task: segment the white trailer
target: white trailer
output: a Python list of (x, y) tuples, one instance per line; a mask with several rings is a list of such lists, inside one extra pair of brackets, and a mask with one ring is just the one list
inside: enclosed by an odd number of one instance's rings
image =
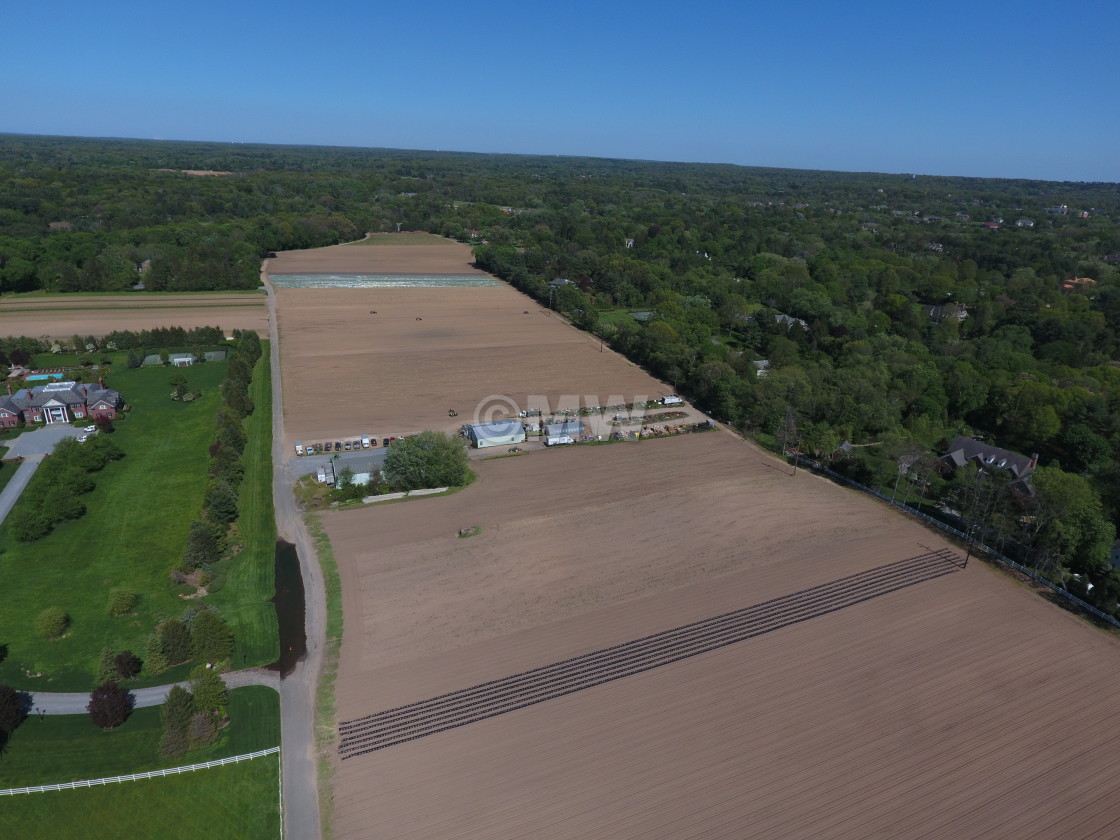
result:
[(561, 436), (549, 437), (546, 441), (546, 446), (553, 446), (574, 444), (574, 439), (567, 435), (559, 435)]
[(662, 399), (662, 403), (664, 406), (679, 405), (684, 405), (684, 400), (678, 396), (667, 396)]
[(297, 455), (304, 455), (304, 448), (302, 442), (296, 441), (294, 445), (295, 447), (295, 451)]

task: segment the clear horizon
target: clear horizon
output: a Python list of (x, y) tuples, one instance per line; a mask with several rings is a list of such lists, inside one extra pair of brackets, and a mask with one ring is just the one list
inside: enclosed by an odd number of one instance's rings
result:
[(1071, 12), (1037, 0), (981, 6), (951, 0), (933, 11), (880, 1), (843, 9), (819, 0), (750, 8), (717, 0), (688, 17), (677, 4), (622, 2), (605, 7), (582, 0), (555, 9), (497, 0), (480, 9), (445, 3), (372, 9), (349, 1), (315, 17), (295, 3), (201, 0), (188, 11), (113, 0), (97, 7), (60, 0), (49, 8), (20, 6), (7, 14), (8, 49), (0, 64), (0, 132), (20, 134), (405, 149), (726, 164), (777, 168), (1067, 181), (1119, 182), (1120, 75), (1098, 69), (1110, 56), (1120, 21), (1120, 4), (1089, 0)]

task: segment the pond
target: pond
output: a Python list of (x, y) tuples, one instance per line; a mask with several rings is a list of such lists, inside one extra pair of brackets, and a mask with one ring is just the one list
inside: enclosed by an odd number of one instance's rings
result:
[(278, 539), (275, 552), (275, 580), (276, 592), (273, 601), (277, 615), (280, 645), (280, 658), (268, 668), (279, 671), (281, 677), (287, 676), (306, 654), (305, 609), (305, 598), (298, 554), (295, 545)]

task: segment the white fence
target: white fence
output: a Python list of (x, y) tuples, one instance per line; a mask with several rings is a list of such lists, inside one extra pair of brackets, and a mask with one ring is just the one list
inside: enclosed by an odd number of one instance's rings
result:
[(0, 795), (12, 795), (87, 787), (173, 775), (254, 759), (279, 752), (280, 746), (255, 752), (197, 764), (133, 774), (56, 784), (32, 786), (18, 788), (0, 789)]

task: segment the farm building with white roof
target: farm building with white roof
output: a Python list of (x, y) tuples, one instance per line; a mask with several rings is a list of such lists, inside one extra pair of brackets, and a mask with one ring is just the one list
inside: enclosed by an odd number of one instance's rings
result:
[(576, 438), (583, 434), (583, 426), (582, 421), (575, 420), (556, 423), (546, 424), (546, 436), (550, 438), (558, 438), (564, 436), (568, 436)]
[(524, 442), (526, 437), (524, 428), (520, 421), (515, 419), (510, 419), (478, 424), (472, 424), (468, 426), (468, 436), (477, 448), (485, 448), (489, 447), (515, 444)]

